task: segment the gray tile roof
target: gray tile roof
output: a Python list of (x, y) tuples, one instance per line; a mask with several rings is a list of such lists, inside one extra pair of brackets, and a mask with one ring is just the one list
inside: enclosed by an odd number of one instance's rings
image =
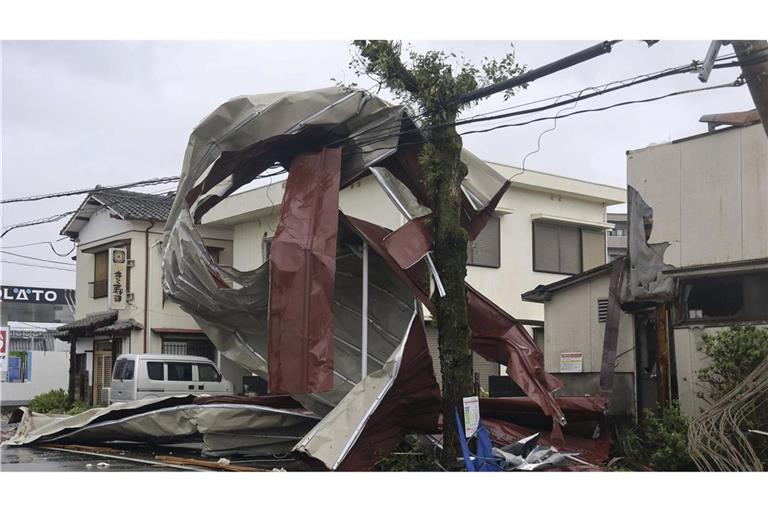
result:
[(174, 201), (174, 195), (157, 195), (121, 190), (107, 190), (103, 191), (96, 191), (91, 194), (92, 197), (113, 210), (125, 219), (164, 221), (167, 219)]

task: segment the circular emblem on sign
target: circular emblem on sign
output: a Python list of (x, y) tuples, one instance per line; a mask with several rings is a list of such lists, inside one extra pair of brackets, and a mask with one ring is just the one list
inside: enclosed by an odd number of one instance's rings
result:
[(123, 251), (114, 251), (113, 256), (113, 262), (118, 263), (124, 263), (125, 261), (125, 252)]

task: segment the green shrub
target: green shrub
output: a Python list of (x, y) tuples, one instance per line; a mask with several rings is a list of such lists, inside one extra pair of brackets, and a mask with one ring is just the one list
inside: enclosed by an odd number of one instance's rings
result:
[(62, 389), (56, 389), (35, 396), (28, 405), (29, 409), (34, 412), (43, 413), (47, 413), (64, 414), (68, 408), (68, 399), (67, 392)]
[(702, 336), (703, 345), (702, 350), (711, 360), (711, 364), (698, 372), (698, 380), (708, 388), (708, 394), (699, 393), (699, 396), (711, 402), (717, 401), (732, 390), (768, 356), (768, 329), (759, 329), (753, 326), (734, 326), (714, 334), (706, 334)]
[(633, 461), (657, 471), (693, 471), (697, 469), (688, 452), (687, 443), (688, 420), (686, 416), (682, 414), (677, 403), (673, 403), (671, 406), (661, 409), (658, 414), (646, 410), (644, 419), (636, 425), (627, 429), (617, 437), (617, 442), (619, 454)]
[(86, 411), (90, 409), (91, 407), (80, 401), (75, 401), (71, 408), (65, 412), (69, 415), (76, 415)]

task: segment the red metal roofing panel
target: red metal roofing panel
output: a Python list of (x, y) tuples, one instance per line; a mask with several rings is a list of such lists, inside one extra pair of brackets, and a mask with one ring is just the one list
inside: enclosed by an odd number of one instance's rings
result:
[(268, 330), (269, 385), (271, 393), (298, 394), (313, 393), (331, 390), (334, 384), (333, 361), (334, 318), (333, 314), (341, 149), (326, 149), (319, 153), (299, 155), (291, 162), (280, 218), (270, 249), (270, 308)]

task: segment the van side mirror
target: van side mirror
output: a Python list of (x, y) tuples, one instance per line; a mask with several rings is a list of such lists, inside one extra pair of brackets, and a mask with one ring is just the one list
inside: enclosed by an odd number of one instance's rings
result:
[(222, 380), (222, 374), (219, 373), (217, 378), (217, 382), (221, 382)]

